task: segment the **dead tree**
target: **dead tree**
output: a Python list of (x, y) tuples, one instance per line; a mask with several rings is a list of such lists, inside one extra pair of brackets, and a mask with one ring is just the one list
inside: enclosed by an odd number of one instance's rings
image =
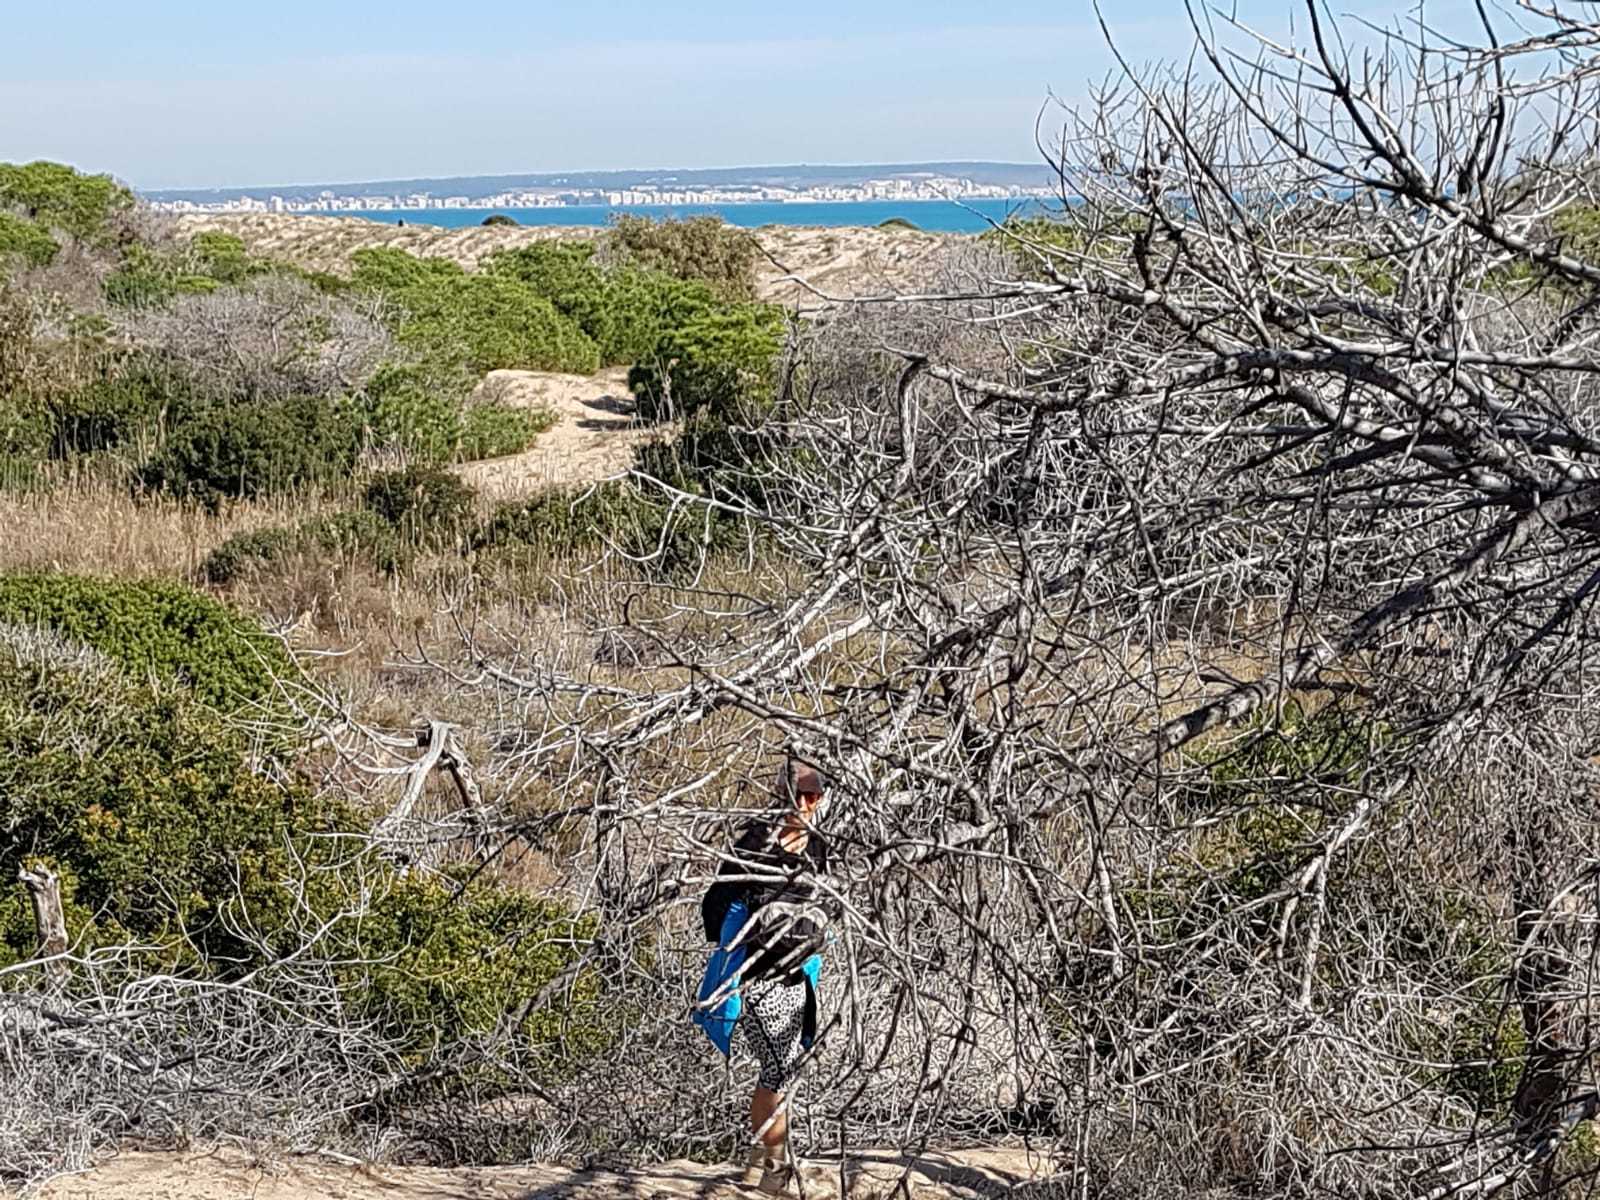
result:
[(69, 945), (58, 874), (42, 863), (31, 866), (25, 866), (19, 871), (18, 880), (28, 891), (33, 912), (40, 955), (49, 960), (47, 968), (58, 977), (66, 972), (66, 965), (62, 960), (67, 952)]

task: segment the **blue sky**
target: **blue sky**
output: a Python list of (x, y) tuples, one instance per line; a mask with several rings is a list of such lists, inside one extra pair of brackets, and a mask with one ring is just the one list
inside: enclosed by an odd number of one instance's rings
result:
[[(584, 3), (484, 0), (469, 4), (412, 0), (282, 0), (260, 5), (212, 0), (82, 0), (71, 6), (19, 5), (6, 18), (10, 48), (0, 86), (0, 161), (52, 158), (115, 174), (139, 187), (238, 185), (580, 169), (973, 158), (1032, 160), (1034, 116), (1051, 93), (1073, 100), (1112, 66), (1088, 0), (1016, 0), (994, 7), (952, 0), (811, 0), (776, 4), (747, 0), (588, 0)], [(1105, 9), (1121, 45), (1139, 60), (1180, 54), (1189, 38), (1181, 0), (1106, 0)], [(1237, 0), (1242, 15), (1266, 27), (1280, 26), (1291, 0)]]

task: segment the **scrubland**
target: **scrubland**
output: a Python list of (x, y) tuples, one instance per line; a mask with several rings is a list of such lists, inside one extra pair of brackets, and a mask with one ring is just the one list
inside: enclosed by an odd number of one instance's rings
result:
[[(739, 820), (768, 806), (774, 766), (790, 754), (828, 773), (826, 890), (841, 914), (823, 971), (823, 1036), (793, 1100), (802, 1151), (848, 1178), (867, 1147), (896, 1162), (856, 1187), (1113, 1196), (1588, 1196), (1596, 1184), (1596, 584), (1600, 577), (1595, 25), (1527, 10), (1545, 39), (1434, 52), (1380, 39), (1357, 73), (1321, 21), (1293, 80), (1255, 72), (1205, 34), (1187, 75), (1151, 70), (1061, 116), (1062, 212), (938, 246), (853, 300), (773, 305), (760, 242), (712, 223), (619, 225), (592, 242), (508, 234), (374, 236), (337, 224), (161, 227), (110, 181), (38, 165), (0, 169), (0, 451), (0, 738), (0, 1173), (22, 1185), (139, 1145), (198, 1187), (356, 1188), (355, 1173), (293, 1160), (332, 1153), (437, 1189), (715, 1191), (738, 1144), (750, 1063), (721, 1064), (687, 1020), (704, 953), (695, 905)], [(206, 1176), (195, 1155), (227, 1144), (276, 1166), (278, 1183), (231, 1158)], [(144, 1157), (105, 1169), (106, 1186), (150, 1187)], [(583, 435), (559, 470), (539, 453)]]

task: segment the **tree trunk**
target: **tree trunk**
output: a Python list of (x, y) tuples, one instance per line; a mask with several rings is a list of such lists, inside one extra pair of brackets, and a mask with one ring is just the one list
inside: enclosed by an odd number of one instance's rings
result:
[(41, 954), (54, 960), (46, 965), (51, 974), (58, 976), (65, 974), (67, 965), (59, 958), (67, 952), (68, 942), (58, 874), (47, 867), (39, 865), (20, 869), (18, 878), (30, 893)]

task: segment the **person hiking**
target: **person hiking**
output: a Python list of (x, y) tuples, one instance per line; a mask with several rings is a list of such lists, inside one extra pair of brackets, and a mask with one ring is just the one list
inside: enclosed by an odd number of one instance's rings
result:
[(818, 1028), (817, 980), (831, 907), (818, 885), (827, 868), (827, 846), (812, 824), (823, 801), (824, 779), (815, 767), (786, 758), (774, 785), (774, 808), (745, 828), (702, 901), (701, 914), (707, 940), (719, 944), (701, 988), (701, 1005), (696, 1017), (725, 1055), (735, 1032), (761, 1068), (750, 1106), (751, 1141), (741, 1182), (775, 1195), (785, 1191), (794, 1173), (788, 1146), (790, 1086)]

